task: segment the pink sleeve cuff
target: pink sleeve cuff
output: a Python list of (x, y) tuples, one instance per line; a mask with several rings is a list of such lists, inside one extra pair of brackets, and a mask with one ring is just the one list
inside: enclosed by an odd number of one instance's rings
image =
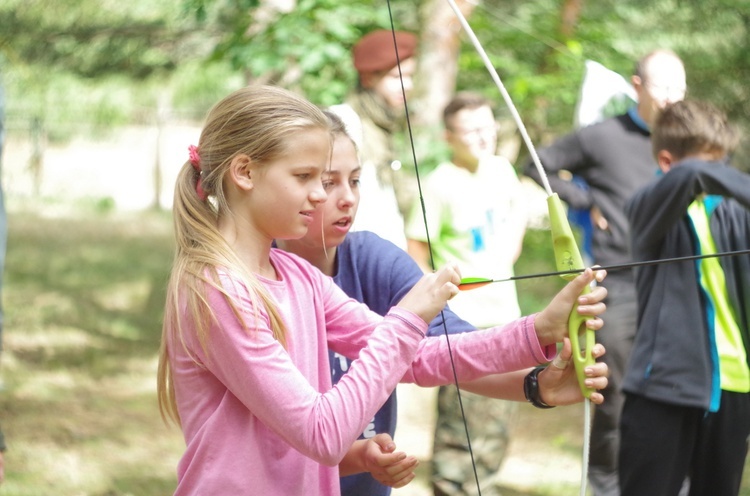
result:
[(412, 312), (400, 307), (392, 307), (389, 311), (387, 315), (399, 319), (405, 323), (423, 338), (426, 336), (428, 325), (422, 318)]
[(553, 344), (542, 347), (538, 339), (535, 328), (535, 324), (536, 314), (532, 314), (524, 319), (524, 334), (528, 348), (537, 361), (541, 364), (550, 362), (557, 355), (557, 347)]

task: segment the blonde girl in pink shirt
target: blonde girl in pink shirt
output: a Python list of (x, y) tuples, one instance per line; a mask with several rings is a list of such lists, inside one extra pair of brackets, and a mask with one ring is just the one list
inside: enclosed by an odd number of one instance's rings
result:
[[(251, 86), (230, 94), (210, 111), (197, 147), (191, 147), (189, 159), (178, 174), (173, 211), (177, 249), (168, 289), (158, 373), (158, 397), (163, 414), (181, 425), (187, 448), (179, 464), (177, 494), (339, 495), (338, 465), (347, 454), (360, 433), (400, 380), (430, 386), (450, 383), (453, 375), (445, 339), (423, 339), (427, 325), (456, 293), (461, 274), (451, 265), (423, 277), (384, 318), (346, 296), (327, 276), (297, 256), (272, 248), (273, 239), (296, 239), (306, 234), (316, 208), (327, 199), (320, 178), (329, 164), (332, 138), (328, 119), (317, 107), (291, 92), (268, 86)], [(577, 296), (594, 277), (590, 269), (567, 285), (544, 311), (504, 326), (449, 337), (458, 379), (466, 381), (550, 361), (567, 331), (567, 318), (576, 301), (590, 329), (601, 329), (606, 289), (599, 287), (585, 296)], [(327, 355), (329, 349), (355, 360), (346, 376), (332, 387)], [(364, 456), (367, 450), (356, 449), (353, 456)]]

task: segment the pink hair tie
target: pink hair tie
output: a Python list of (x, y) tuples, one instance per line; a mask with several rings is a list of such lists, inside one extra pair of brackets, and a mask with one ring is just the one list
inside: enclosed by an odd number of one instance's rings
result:
[(188, 145), (189, 156), (189, 160), (195, 169), (200, 173), (200, 157), (198, 149), (195, 145)]
[(189, 145), (188, 149), (189, 153), (189, 160), (191, 164), (195, 170), (198, 174), (198, 178), (196, 184), (196, 192), (199, 198), (204, 201), (207, 199), (207, 195), (202, 186), (202, 172), (200, 162), (201, 161), (198, 148), (194, 145)]

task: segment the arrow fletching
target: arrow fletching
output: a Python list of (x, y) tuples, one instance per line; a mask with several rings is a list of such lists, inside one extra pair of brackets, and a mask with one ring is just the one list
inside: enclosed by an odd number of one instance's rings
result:
[(472, 277), (467, 278), (462, 278), (458, 286), (459, 290), (466, 291), (479, 288), (495, 282), (494, 280), (486, 278)]

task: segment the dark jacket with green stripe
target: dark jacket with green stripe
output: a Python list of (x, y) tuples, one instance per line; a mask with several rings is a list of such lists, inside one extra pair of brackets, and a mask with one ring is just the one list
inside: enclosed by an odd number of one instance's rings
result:
[[(712, 357), (716, 356), (714, 340), (710, 337), (706, 317), (707, 303), (699, 284), (696, 260), (639, 267), (636, 271), (636, 284), (638, 295), (638, 328), (633, 349), (624, 379), (623, 390), (666, 403), (709, 409), (718, 404), (718, 365)], [(687, 208), (699, 194), (718, 195), (708, 223), (719, 253), (750, 248), (750, 177), (722, 162), (709, 162), (687, 159), (637, 192), (628, 202), (626, 208), (630, 224), (632, 254), (635, 261), (642, 261), (696, 255), (700, 252), (695, 232), (687, 214)], [(747, 351), (750, 341), (748, 333), (748, 317), (750, 313), (750, 255), (719, 258), (725, 274), (729, 299)]]

